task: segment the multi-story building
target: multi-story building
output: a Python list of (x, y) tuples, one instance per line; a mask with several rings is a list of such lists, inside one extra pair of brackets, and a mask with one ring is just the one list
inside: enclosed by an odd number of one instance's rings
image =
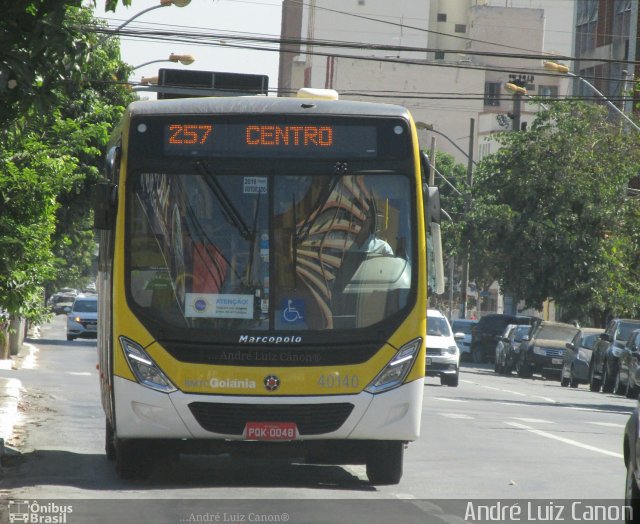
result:
[[(382, 0), (356, 0), (348, 5), (342, 0), (313, 0), (303, 3), (296, 0), (285, 0), (283, 4), (281, 57), (279, 75), (280, 95), (294, 94), (302, 86), (334, 88), (339, 91), (342, 98), (385, 101), (406, 106), (418, 120), (438, 130), (438, 149), (452, 153), (459, 162), (466, 162), (469, 143), (470, 119), (475, 119), (473, 155), (476, 159), (497, 149), (491, 137), (496, 131), (511, 129), (514, 102), (503, 86), (512, 81), (525, 83), (530, 95), (554, 96), (568, 91), (568, 78), (543, 70), (542, 55), (571, 56), (573, 43), (574, 1), (540, 0), (404, 0), (392, 3)], [(539, 107), (525, 103), (520, 121), (525, 127)]]
[[(580, 77), (592, 84), (610, 100), (627, 112), (631, 112), (639, 100), (636, 92), (631, 93), (631, 79), (638, 76), (640, 69), (636, 62), (640, 53), (640, 42), (638, 38), (639, 13), (638, 0), (582, 0), (577, 3), (575, 26), (575, 56), (577, 60), (572, 70)], [(594, 97), (594, 90), (584, 82), (576, 81), (573, 86), (574, 94), (587, 98)], [(601, 98), (595, 94), (596, 101)]]

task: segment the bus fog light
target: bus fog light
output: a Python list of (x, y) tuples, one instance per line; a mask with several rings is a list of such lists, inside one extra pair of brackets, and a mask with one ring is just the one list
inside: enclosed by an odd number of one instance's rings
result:
[(411, 369), (420, 350), (422, 339), (417, 338), (401, 347), (399, 351), (394, 356), (384, 368), (364, 390), (373, 394), (384, 392), (402, 385), (406, 377)]
[(160, 392), (170, 393), (178, 390), (165, 375), (141, 346), (130, 340), (124, 337), (120, 337), (120, 343), (124, 351), (125, 356), (131, 370), (140, 384)]

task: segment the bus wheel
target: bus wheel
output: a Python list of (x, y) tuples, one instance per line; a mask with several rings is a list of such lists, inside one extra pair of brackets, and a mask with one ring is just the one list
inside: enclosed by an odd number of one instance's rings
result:
[(372, 484), (379, 485), (390, 485), (399, 483), (403, 473), (404, 442), (400, 441), (371, 441), (368, 446), (366, 460), (366, 473), (369, 480)]
[(105, 437), (105, 452), (108, 460), (113, 461), (116, 459), (116, 447), (114, 441), (114, 433), (113, 428), (109, 420), (106, 420)]
[(151, 465), (151, 457), (148, 449), (143, 440), (125, 440), (115, 438), (115, 462), (116, 472), (119, 478), (126, 480), (137, 479), (143, 479), (147, 477), (149, 473)]

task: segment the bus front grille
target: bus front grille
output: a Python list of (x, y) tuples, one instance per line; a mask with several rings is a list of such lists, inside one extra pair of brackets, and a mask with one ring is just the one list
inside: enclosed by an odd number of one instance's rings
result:
[(221, 403), (195, 402), (189, 404), (189, 408), (199, 424), (207, 431), (231, 435), (242, 435), (247, 422), (295, 422), (300, 435), (312, 435), (328, 433), (335, 431), (341, 427), (353, 410), (355, 405), (348, 403), (314, 404), (286, 404), (268, 405)]

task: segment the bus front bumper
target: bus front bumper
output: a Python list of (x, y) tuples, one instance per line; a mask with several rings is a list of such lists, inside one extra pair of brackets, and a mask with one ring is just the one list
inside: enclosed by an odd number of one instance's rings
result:
[[(299, 397), (207, 395), (183, 393), (179, 391), (168, 394), (158, 392), (126, 379), (114, 376), (115, 425), (118, 438), (201, 439), (246, 440), (243, 430), (246, 422), (269, 421), (270, 413), (280, 421), (287, 420), (288, 412), (297, 413), (298, 420), (292, 420), (298, 427), (297, 440), (348, 439), (398, 440), (413, 441), (419, 437), (424, 385), (422, 378), (392, 390), (374, 395), (364, 392), (354, 395), (303, 396)], [(223, 417), (231, 419), (228, 425), (218, 424)]]

